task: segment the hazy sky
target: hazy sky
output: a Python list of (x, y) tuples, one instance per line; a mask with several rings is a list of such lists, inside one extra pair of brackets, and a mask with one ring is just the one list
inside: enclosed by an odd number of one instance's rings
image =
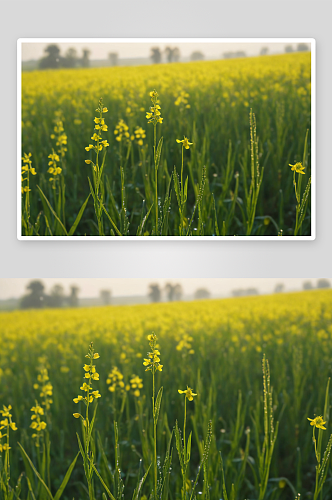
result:
[(51, 43), (56, 43), (59, 47), (63, 56), (69, 47), (75, 48), (80, 56), (84, 48), (91, 50), (90, 59), (107, 59), (110, 52), (117, 52), (120, 58), (143, 57), (150, 57), (151, 47), (158, 46), (163, 51), (166, 46), (177, 47), (180, 49), (181, 57), (188, 57), (194, 51), (199, 50), (205, 54), (206, 59), (213, 59), (220, 58), (224, 52), (235, 51), (245, 51), (247, 55), (258, 55), (262, 47), (268, 47), (270, 54), (284, 52), (285, 45), (292, 44), (295, 49), (298, 42), (297, 38), (287, 43), (251, 43), (247, 42), (237, 43), (214, 43), (201, 41), (196, 43), (190, 42), (180, 42), (170, 40), (164, 43), (158, 40), (152, 43), (145, 43), (136, 41), (135, 43), (125, 42), (118, 43), (100, 42), (92, 42), (90, 41), (82, 43), (73, 42), (66, 40), (66, 43), (60, 43), (55, 39), (51, 40), (46, 43), (40, 43), (30, 42), (22, 44), (22, 60), (25, 61), (33, 59), (38, 59), (44, 56), (44, 49)]
[[(98, 297), (100, 289), (111, 289), (113, 297), (114, 296), (146, 295), (149, 283), (158, 283), (162, 288), (168, 282), (177, 283), (181, 283), (185, 295), (193, 294), (198, 288), (207, 288), (214, 295), (227, 295), (233, 290), (239, 288), (244, 288), (255, 287), (262, 293), (266, 293), (273, 292), (274, 288), (277, 283), (284, 283), (286, 290), (292, 290), (301, 289), (303, 282), (307, 280), (306, 278), (281, 278), (231, 279), (227, 278), (221, 279), (217, 278), (213, 279), (196, 278), (190, 279), (147, 279), (118, 279), (60, 278), (41, 278), (40, 280), (44, 283), (47, 292), (55, 284), (62, 284), (68, 293), (71, 284), (79, 285), (80, 291), (80, 297)], [(0, 299), (23, 296), (26, 286), (32, 279), (20, 278), (14, 279), (0, 279)], [(314, 285), (317, 280), (313, 279), (309, 279)]]

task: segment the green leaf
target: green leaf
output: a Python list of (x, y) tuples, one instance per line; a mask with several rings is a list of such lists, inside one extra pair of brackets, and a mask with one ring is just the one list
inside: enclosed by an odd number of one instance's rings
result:
[(111, 500), (115, 500), (115, 498), (110, 491), (100, 475), (94, 464), (92, 464), (93, 469), (100, 481), (105, 489), (107, 493), (111, 499)]
[(49, 489), (41, 477), (39, 473), (36, 469), (33, 463), (25, 451), (22, 445), (18, 442), (18, 444), (21, 450), (27, 459), (29, 463), (30, 466), (45, 489), (51, 499), (53, 500), (53, 497)]
[(29, 477), (26, 477), (27, 482), (28, 484), (28, 488), (33, 500), (36, 500), (35, 496), (32, 489), (31, 483), (29, 479)]
[(155, 156), (155, 169), (158, 170), (158, 167), (160, 162), (161, 152), (163, 141), (163, 137), (161, 137), (158, 144)]
[(106, 215), (110, 221), (114, 228), (114, 229), (118, 235), (118, 236), (122, 236), (121, 232), (120, 232), (115, 224), (108, 213), (105, 207), (101, 203), (101, 206), (104, 211)]
[(188, 182), (188, 175), (185, 182), (185, 184), (184, 188), (182, 204), (184, 205), (186, 203), (187, 199)]
[(133, 494), (132, 500), (138, 500), (139, 494), (142, 487), (145, 481), (149, 471), (151, 467), (151, 463), (146, 472), (135, 489), (134, 493)]
[(157, 422), (158, 420), (160, 408), (162, 396), (163, 391), (163, 387), (161, 387), (158, 392), (155, 404), (154, 413), (154, 421)]
[(191, 431), (187, 442), (187, 448), (186, 450), (187, 456), (185, 460), (185, 463), (189, 463), (191, 454), (191, 443), (192, 433)]
[(69, 467), (63, 480), (60, 487), (57, 491), (54, 497), (54, 500), (59, 500), (69, 480), (75, 465), (78, 457), (80, 454), (80, 452), (79, 451), (73, 461)]
[(137, 232), (136, 236), (142, 236), (143, 232), (144, 226), (148, 218), (154, 204), (152, 202), (152, 204), (144, 218), (142, 220), (137, 230)]
[(181, 437), (177, 422), (176, 420), (176, 424), (174, 430), (176, 441), (176, 446), (178, 453), (180, 463), (182, 472), (184, 470), (183, 451), (183, 449)]
[(40, 187), (37, 184), (37, 189), (38, 189), (42, 197), (45, 201), (47, 205), (54, 217), (56, 219), (62, 230), (66, 237), (68, 234), (63, 224), (56, 213), (53, 209), (50, 203), (47, 198), (44, 194)]
[(75, 231), (77, 226), (81, 219), (85, 209), (90, 196), (90, 193), (87, 198), (83, 204), (78, 214), (74, 223), (70, 229), (68, 233), (68, 236), (72, 236), (73, 235)]

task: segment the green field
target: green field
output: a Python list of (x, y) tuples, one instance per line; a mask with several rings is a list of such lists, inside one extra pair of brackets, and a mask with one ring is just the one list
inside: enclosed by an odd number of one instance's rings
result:
[[(22, 74), (22, 155), (32, 153), (22, 172), (22, 234), (26, 236), (88, 235), (127, 236), (276, 236), (311, 235), (310, 181), (311, 175), (311, 53), (290, 54), (229, 60), (128, 67), (35, 71)], [(149, 94), (155, 89), (163, 123), (146, 119), (154, 105)], [(100, 128), (96, 120), (103, 119), (104, 128)], [(189, 140), (188, 148), (181, 142), (185, 137)], [(290, 165), (297, 165), (295, 172)], [(99, 99), (103, 100), (99, 111)]]

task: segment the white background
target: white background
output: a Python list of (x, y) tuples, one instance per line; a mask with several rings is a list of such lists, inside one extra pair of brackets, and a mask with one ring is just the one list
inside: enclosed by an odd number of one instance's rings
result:
[[(330, 29), (331, 2), (320, 0), (310, 1), (292, 0), (236, 1), (161, 0), (147, 1), (126, 0), (112, 1), (52, 0), (32, 1), (13, 0), (2, 4), (1, 57), (1, 166), (0, 233), (1, 237), (0, 276), (4, 278), (29, 277), (158, 278), (243, 277), (327, 277), (332, 275), (331, 255), (332, 243), (331, 203), (332, 183), (332, 128), (331, 121), (332, 41)], [(247, 37), (273, 37), (316, 38), (317, 83), (316, 198), (317, 202), (316, 241), (310, 241), (243, 241), (133, 241), (17, 241), (16, 233), (16, 40), (30, 37), (71, 37), (76, 38), (99, 37), (103, 38), (118, 37)]]

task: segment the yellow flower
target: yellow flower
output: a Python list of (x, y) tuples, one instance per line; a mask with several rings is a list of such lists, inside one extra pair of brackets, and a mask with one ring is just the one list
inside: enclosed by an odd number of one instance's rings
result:
[(104, 113), (108, 112), (108, 111), (107, 107), (103, 107), (102, 112)]
[(191, 388), (187, 386), (187, 390), (183, 391), (181, 390), (179, 390), (177, 391), (181, 394), (185, 394), (189, 401), (192, 401), (194, 396), (197, 396), (197, 394), (193, 393)]
[(84, 148), (86, 149), (84, 150), (89, 151), (94, 148), (94, 146), (90, 144), (90, 145)]
[(78, 395), (78, 397), (73, 399), (74, 402), (77, 403), (82, 400), (83, 400), (83, 397), (80, 395)]
[(315, 427), (319, 429), (325, 430), (327, 429), (323, 426), (327, 423), (323, 421), (323, 417), (322, 416), (318, 416), (314, 418), (316, 419), (311, 419), (309, 418), (307, 419), (311, 422), (310, 425)]
[(304, 169), (305, 168), (302, 164), (301, 162), (297, 162), (293, 165), (290, 164), (288, 165), (292, 167), (291, 170), (296, 172), (297, 173), (305, 175)]
[(90, 164), (93, 162), (90, 160), (85, 160), (85, 163)]
[(176, 139), (177, 144), (178, 143), (182, 143), (184, 148), (189, 149), (190, 145), (194, 144), (192, 143), (190, 143), (188, 139), (189, 138), (184, 137), (184, 138), (185, 139), (181, 140)]
[(76, 418), (79, 418), (81, 415), (79, 413), (75, 413), (72, 415)]

